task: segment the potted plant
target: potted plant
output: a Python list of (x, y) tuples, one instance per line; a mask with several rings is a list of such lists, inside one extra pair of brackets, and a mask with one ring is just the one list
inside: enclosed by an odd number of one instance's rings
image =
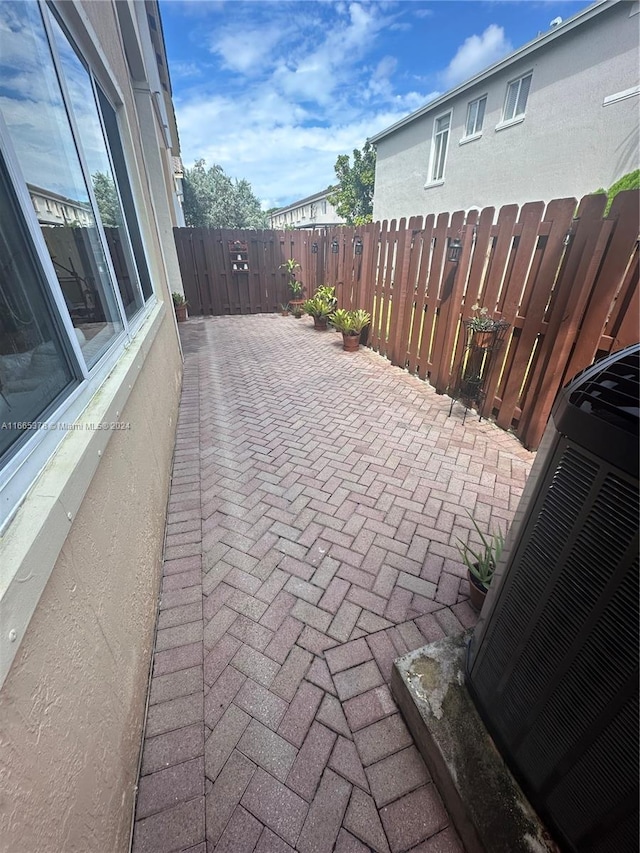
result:
[(285, 317), (289, 315), (289, 305), (288, 303), (286, 304), (281, 304), (280, 306), (281, 312), (281, 316)]
[[(302, 306), (305, 300), (303, 299), (304, 287), (303, 283), (297, 279), (297, 272), (300, 268), (300, 264), (292, 257), (284, 263), (280, 265), (280, 268), (285, 270), (288, 277), (288, 286), (291, 292), (292, 298), (289, 303), (290, 309), (296, 318), (302, 316)], [(295, 307), (300, 307), (300, 313), (296, 313)]]
[(474, 314), (471, 318), (463, 321), (471, 337), (470, 343), (476, 348), (487, 348), (491, 347), (495, 344), (496, 334), (504, 329), (508, 328), (509, 323), (503, 320), (497, 320), (489, 316), (488, 308), (476, 304), (471, 307)]
[(186, 321), (188, 315), (187, 312), (188, 303), (184, 295), (178, 292), (172, 292), (172, 298), (177, 321), (180, 323)]
[(315, 296), (319, 297), (329, 304), (333, 313), (337, 307), (338, 300), (335, 295), (335, 287), (329, 286), (321, 286), (316, 289)]
[(496, 566), (500, 559), (504, 545), (504, 537), (501, 531), (487, 537), (480, 529), (475, 519), (469, 514), (475, 529), (481, 541), (481, 545), (474, 549), (457, 537), (458, 543), (458, 549), (467, 568), (471, 605), (480, 612), (484, 603), (489, 586), (493, 578)]
[(337, 330), (343, 333), (343, 350), (352, 352), (358, 350), (360, 343), (360, 336), (363, 329), (368, 326), (371, 320), (371, 316), (367, 311), (360, 309), (349, 311), (342, 309), (337, 309), (330, 317), (332, 323)]
[(303, 311), (314, 319), (314, 328), (317, 330), (326, 330), (328, 318), (333, 312), (334, 306), (328, 302), (317, 293), (314, 297), (306, 301), (303, 306)]

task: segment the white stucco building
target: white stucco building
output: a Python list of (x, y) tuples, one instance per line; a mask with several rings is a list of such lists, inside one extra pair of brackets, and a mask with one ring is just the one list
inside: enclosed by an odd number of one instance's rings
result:
[(295, 202), (287, 207), (283, 207), (271, 214), (271, 228), (278, 230), (286, 227), (300, 229), (344, 224), (345, 220), (338, 215), (335, 209), (328, 200), (329, 190), (325, 190)]
[(377, 149), (377, 158), (373, 216), (375, 221), (409, 216), (564, 197), (580, 197), (601, 187), (606, 189), (621, 176), (639, 167), (639, 45), (640, 3), (620, 0), (601, 0), (544, 33), (495, 64), (371, 138)]

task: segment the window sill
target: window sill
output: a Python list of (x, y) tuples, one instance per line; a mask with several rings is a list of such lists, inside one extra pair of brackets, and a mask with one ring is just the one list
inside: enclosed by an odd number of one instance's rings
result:
[(519, 124), (523, 122), (525, 118), (525, 115), (522, 115), (507, 121), (501, 122), (495, 126), (495, 131), (498, 132), (502, 130)]
[(636, 95), (640, 94), (640, 86), (636, 86), (605, 97), (603, 101), (603, 106), (607, 106), (614, 103), (627, 99)]
[(85, 428), (68, 430), (33, 484), (0, 539), (0, 688), (4, 681), (63, 546), (69, 531), (98, 467), (99, 461), (113, 434), (113, 430), (94, 430), (87, 425), (117, 422), (130, 395), (166, 313), (165, 304), (158, 301), (99, 389), (94, 389), (93, 396), (74, 423)]
[(438, 181), (434, 181), (425, 183), (424, 188), (424, 189), (428, 189), (438, 187), (444, 185), (444, 180), (440, 180)]
[(471, 142), (478, 140), (482, 137), (482, 131), (481, 131), (474, 134), (464, 137), (459, 140), (459, 145), (464, 145)]

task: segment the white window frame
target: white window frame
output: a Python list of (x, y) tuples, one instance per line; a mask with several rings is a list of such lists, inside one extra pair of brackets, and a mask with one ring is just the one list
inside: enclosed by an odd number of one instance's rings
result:
[[(453, 118), (453, 109), (450, 109), (434, 117), (428, 173), (428, 179), (424, 187), (441, 186), (445, 181), (446, 164), (449, 147)], [(438, 130), (438, 123), (445, 118), (449, 119), (448, 127), (444, 130)], [(434, 174), (437, 166), (437, 162), (440, 158), (442, 153), (442, 169), (437, 178)], [(439, 144), (440, 140), (446, 133), (446, 138), (443, 155), (442, 150)]]
[[(464, 130), (464, 134), (460, 141), (460, 144), (472, 141), (481, 137), (483, 129), (484, 121), (486, 115), (487, 93), (467, 103), (467, 113)], [(469, 133), (469, 120), (473, 106), (476, 105), (476, 112), (473, 125), (473, 130)], [(484, 108), (482, 117), (482, 121), (479, 128), (477, 128), (477, 118), (480, 104), (484, 101)]]
[[(56, 322), (64, 337), (65, 347), (78, 383), (69, 387), (64, 398), (57, 407), (38, 420), (44, 427), (31, 431), (0, 467), (0, 536), (7, 527), (39, 474), (65, 437), (65, 430), (52, 428), (54, 424), (75, 422), (82, 414), (98, 389), (112, 372), (151, 315), (157, 316), (159, 307), (156, 286), (149, 261), (142, 217), (138, 216), (145, 262), (148, 268), (153, 291), (140, 308), (129, 320), (126, 314), (99, 218), (96, 223), (123, 328), (114, 338), (95, 364), (89, 368), (77, 338), (53, 264), (4, 118), (0, 114), (0, 142), (9, 180), (12, 184), (21, 213), (26, 233), (43, 273), (47, 291), (57, 312)], [(60, 78), (64, 81), (48, 16), (53, 13), (46, 3), (39, 3), (54, 65)], [(62, 94), (76, 144), (78, 138), (75, 120), (69, 110), (68, 93), (63, 82)], [(86, 52), (76, 38), (65, 33), (73, 45), (86, 60)], [(87, 183), (94, 215), (98, 207), (89, 179)], [(79, 151), (81, 169), (87, 181), (87, 168), (83, 154)], [(88, 73), (95, 93), (95, 75), (89, 64)], [(136, 172), (131, 170), (132, 193), (135, 199), (134, 179)], [(118, 88), (109, 74), (110, 89)], [(101, 128), (106, 137), (101, 113), (98, 109)], [(107, 143), (107, 152), (111, 163), (111, 154)], [(101, 67), (101, 77), (107, 70)]]
[[(531, 85), (533, 74), (532, 69), (507, 82), (504, 103), (503, 104), (502, 118), (496, 128), (498, 130), (518, 124), (524, 121), (531, 91)], [(529, 86), (526, 99), (522, 112), (516, 112), (522, 88), (522, 83), (529, 77)], [(506, 114), (507, 105), (509, 101), (509, 97), (512, 87), (517, 85), (518, 87), (514, 105), (514, 114), (508, 118)]]
[[(75, 428), (31, 431), (25, 441), (9, 456), (0, 471), (0, 689), (8, 673), (70, 530), (114, 431), (91, 427), (119, 420), (167, 315), (175, 322), (169, 302), (159, 300), (156, 264), (150, 264), (149, 240), (159, 233), (153, 212), (146, 218), (141, 174), (133, 150), (128, 121), (123, 119), (123, 95), (104, 58), (104, 53), (87, 19), (66, 4), (59, 17), (76, 21), (70, 36), (85, 61), (91, 56), (89, 73), (95, 87), (96, 80), (115, 109), (137, 217), (144, 256), (148, 266), (152, 291), (140, 311), (129, 320), (121, 309), (123, 329), (89, 371), (73, 327), (13, 145), (0, 116), (0, 137), (7, 178), (14, 191), (21, 224), (44, 279), (44, 283), (63, 338), (66, 354), (78, 381), (68, 389), (67, 396), (39, 422), (52, 424), (69, 423)], [(51, 10), (43, 2), (45, 25)]]

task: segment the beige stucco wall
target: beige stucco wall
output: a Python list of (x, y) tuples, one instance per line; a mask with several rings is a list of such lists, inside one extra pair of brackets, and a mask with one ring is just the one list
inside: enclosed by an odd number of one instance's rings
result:
[[(3, 660), (10, 669), (0, 689), (0, 853), (125, 853), (128, 849), (157, 605), (166, 508), (182, 372), (181, 354), (170, 297), (171, 289), (180, 289), (179, 270), (171, 233), (170, 194), (162, 169), (150, 176), (161, 158), (153, 113), (148, 107), (141, 118), (136, 112), (137, 101), (152, 98), (148, 81), (142, 79), (134, 95), (113, 3), (56, 2), (67, 27), (119, 112), (121, 133), (156, 298), (170, 308), (150, 302), (143, 322), (80, 418), (129, 423), (131, 428), (106, 433), (68, 433), (0, 538), (0, 561), (8, 554), (25, 554), (7, 561), (13, 578), (2, 599), (18, 630), (7, 624)], [(33, 605), (25, 618), (21, 606), (30, 588)], [(47, 581), (41, 596), (38, 575)], [(91, 412), (104, 412), (108, 416), (88, 417)]]
[(131, 424), (130, 430), (114, 432), (64, 545), (0, 694), (0, 852), (5, 853), (116, 853), (127, 851), (156, 611), (165, 518), (181, 377), (181, 363), (171, 314), (166, 315), (120, 419)]

